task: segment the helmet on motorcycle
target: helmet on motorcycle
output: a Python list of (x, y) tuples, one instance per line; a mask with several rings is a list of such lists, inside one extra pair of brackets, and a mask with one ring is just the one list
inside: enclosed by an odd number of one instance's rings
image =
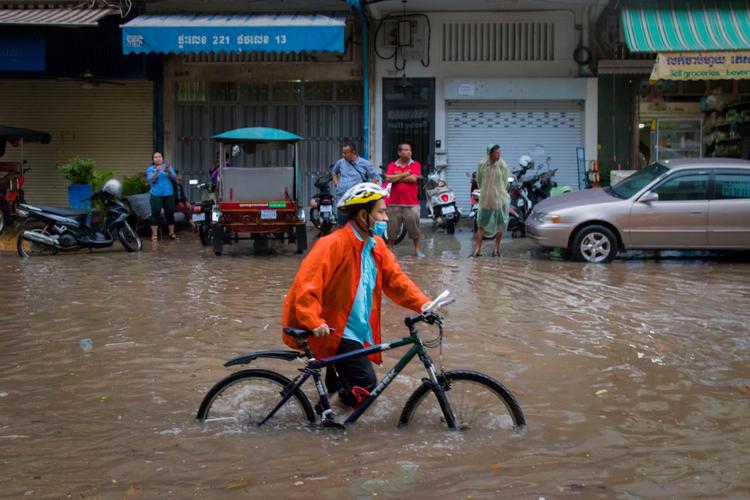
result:
[(346, 210), (346, 209), (376, 201), (389, 196), (389, 191), (375, 183), (366, 182), (357, 184), (348, 189), (338, 201), (337, 208)]
[(102, 192), (106, 193), (114, 197), (118, 197), (119, 198), (122, 194), (122, 184), (119, 180), (115, 179), (111, 179), (105, 183), (102, 188)]
[(519, 165), (522, 167), (526, 167), (532, 162), (532, 158), (528, 155), (522, 155), (519, 159)]

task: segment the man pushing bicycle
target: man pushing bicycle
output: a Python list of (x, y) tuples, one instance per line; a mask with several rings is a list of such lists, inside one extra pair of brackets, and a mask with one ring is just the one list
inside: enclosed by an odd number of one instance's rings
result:
[[(315, 357), (319, 359), (349, 352), (381, 343), (380, 322), (382, 292), (399, 305), (420, 312), (429, 306), (430, 300), (405, 274), (383, 240), (387, 226), (386, 204), (383, 198), (389, 194), (386, 190), (374, 183), (361, 183), (352, 187), (339, 199), (338, 209), (348, 216), (348, 223), (341, 229), (319, 240), (304, 259), (285, 299), (282, 319), (283, 327), (306, 328), (316, 335), (308, 341)], [(340, 401), (351, 408), (357, 406), (376, 385), (377, 381), (371, 362), (381, 363), (381, 353), (376, 353), (369, 356), (336, 362), (333, 366), (335, 370), (327, 369), (325, 381), (328, 394), (338, 392)], [(298, 349), (297, 340), (283, 333), (284, 343)]]

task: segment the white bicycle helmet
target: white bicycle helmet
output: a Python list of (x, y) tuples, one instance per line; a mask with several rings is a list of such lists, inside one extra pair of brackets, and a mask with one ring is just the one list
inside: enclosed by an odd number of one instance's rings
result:
[(121, 197), (122, 193), (122, 184), (119, 180), (115, 179), (110, 179), (102, 186), (102, 191), (112, 196), (117, 198)]
[(365, 204), (384, 198), (391, 194), (388, 190), (375, 183), (366, 182), (357, 184), (348, 189), (340, 199), (337, 204), (337, 209), (346, 209), (353, 206)]

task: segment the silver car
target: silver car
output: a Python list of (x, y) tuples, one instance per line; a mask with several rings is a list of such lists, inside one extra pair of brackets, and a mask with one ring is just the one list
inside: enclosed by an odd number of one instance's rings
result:
[(621, 249), (750, 249), (750, 161), (706, 158), (664, 160), (641, 169), (615, 186), (570, 193), (544, 200), (536, 206), (527, 221), (527, 233), (538, 244), (545, 247), (568, 248), (576, 259), (587, 262), (602, 263), (612, 261)]

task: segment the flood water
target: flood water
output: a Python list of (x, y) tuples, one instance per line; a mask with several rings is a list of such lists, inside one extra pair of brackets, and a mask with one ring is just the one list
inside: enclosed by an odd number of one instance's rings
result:
[[(199, 426), (193, 418), (205, 391), (230, 372), (222, 363), (243, 352), (280, 347), (281, 302), (302, 257), (278, 246), (273, 255), (254, 256), (248, 243), (229, 248), (219, 258), (184, 231), (180, 241), (154, 244), (146, 240), (141, 254), (127, 254), (120, 248), (21, 261), (14, 252), (0, 250), (0, 471), (0, 496), (55, 498), (253, 497), (262, 498), (393, 498), (602, 497), (746, 497), (750, 495), (750, 326), (750, 260), (707, 255), (629, 256), (607, 265), (586, 265), (554, 258), (523, 240), (505, 241), (502, 258), (470, 259), (469, 230), (450, 236), (426, 232), (426, 259), (411, 258), (407, 241), (396, 250), (403, 269), (431, 296), (449, 288), (458, 300), (446, 310), (444, 361), (446, 369), (470, 368), (490, 374), (507, 384), (518, 398), (529, 422), (526, 432), (459, 433), (436, 428), (395, 428), (402, 406), (425, 372), (418, 362), (410, 365), (360, 421), (345, 432), (305, 428), (234, 431)], [(405, 311), (385, 299), (383, 319), (384, 340), (403, 336)], [(263, 359), (253, 364), (295, 376), (299, 363)], [(377, 375), (382, 376), (404, 351), (389, 351)], [(92, 338), (93, 350), (85, 353), (78, 341)], [(12, 251), (15, 242), (0, 238), (6, 249)]]

